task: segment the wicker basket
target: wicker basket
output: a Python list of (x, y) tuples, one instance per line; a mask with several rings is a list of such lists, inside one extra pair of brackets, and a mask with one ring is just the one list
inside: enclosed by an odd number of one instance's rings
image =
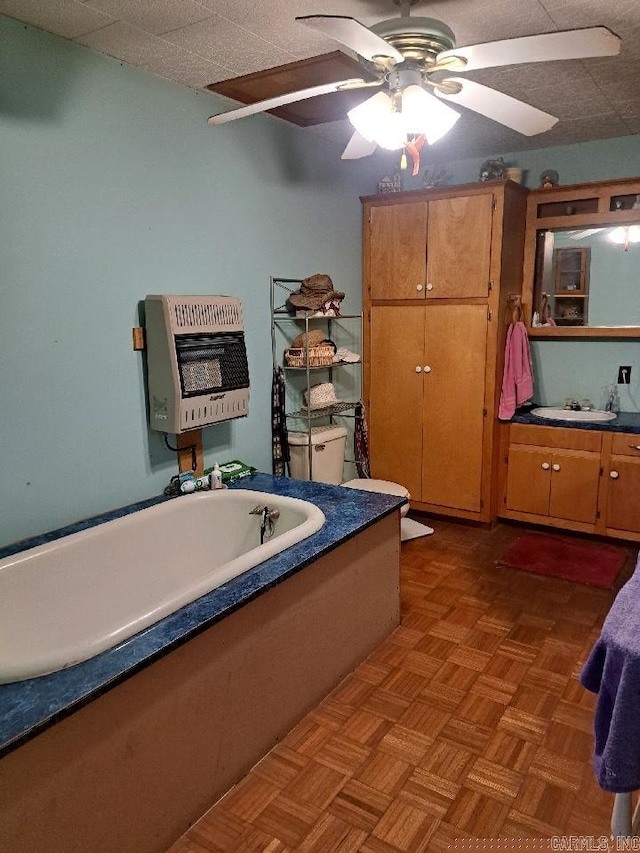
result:
[(322, 345), (308, 348), (310, 349), (289, 347), (284, 352), (284, 357), (285, 365), (289, 367), (307, 367), (307, 352), (308, 354), (308, 367), (323, 366), (332, 364), (333, 358), (335, 351), (334, 347), (329, 344), (320, 344)]

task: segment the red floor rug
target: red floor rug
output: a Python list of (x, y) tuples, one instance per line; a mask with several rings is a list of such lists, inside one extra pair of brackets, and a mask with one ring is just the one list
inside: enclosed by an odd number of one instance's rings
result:
[(529, 533), (521, 536), (513, 542), (496, 564), (608, 589), (612, 587), (614, 581), (625, 562), (627, 555), (624, 549), (613, 546), (580, 542), (569, 538), (544, 534)]

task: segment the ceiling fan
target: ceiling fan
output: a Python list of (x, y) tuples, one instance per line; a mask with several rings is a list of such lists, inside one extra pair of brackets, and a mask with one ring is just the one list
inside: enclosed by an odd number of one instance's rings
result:
[(353, 18), (345, 16), (319, 15), (297, 17), (296, 21), (319, 31), (357, 54), (362, 65), (374, 79), (356, 78), (327, 83), (270, 98), (210, 117), (207, 123), (216, 125), (328, 93), (370, 87), (386, 87), (347, 113), (355, 130), (342, 155), (342, 159), (357, 159), (373, 153), (378, 145), (388, 149), (400, 149), (419, 138), (432, 144), (450, 130), (460, 114), (447, 105), (456, 104), (472, 110), (527, 136), (544, 132), (556, 124), (557, 118), (508, 95), (458, 75), (483, 69), (518, 64), (619, 54), (621, 41), (613, 32), (603, 26), (540, 34), (456, 48), (454, 32), (440, 20), (409, 16), (410, 7), (418, 0), (392, 0), (400, 9), (400, 16), (383, 21), (368, 28)]

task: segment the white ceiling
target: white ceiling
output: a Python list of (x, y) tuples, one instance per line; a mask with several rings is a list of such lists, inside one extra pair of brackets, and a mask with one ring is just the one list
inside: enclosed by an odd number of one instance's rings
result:
[[(0, 12), (197, 90), (213, 83), (335, 50), (337, 44), (294, 20), (296, 15), (323, 14), (350, 15), (366, 25), (400, 14), (392, 0), (173, 0), (0, 0)], [(443, 144), (447, 159), (471, 157), (640, 133), (640, 0), (437, 0), (417, 2), (410, 14), (441, 19), (454, 30), (458, 46), (493, 40), (604, 24), (622, 38), (622, 51), (617, 57), (523, 65), (472, 73), (468, 77), (489, 85), (557, 116), (561, 120), (550, 132), (527, 138), (467, 110)], [(306, 133), (320, 133), (341, 143), (348, 139), (350, 132), (347, 120), (305, 129)], [(212, 112), (220, 112), (212, 98)]]

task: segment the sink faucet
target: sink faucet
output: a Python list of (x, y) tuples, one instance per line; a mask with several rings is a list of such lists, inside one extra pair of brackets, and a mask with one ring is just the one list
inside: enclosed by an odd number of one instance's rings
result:
[(574, 399), (567, 399), (565, 402), (564, 409), (574, 411), (580, 411), (582, 407), (581, 406), (578, 400)]

